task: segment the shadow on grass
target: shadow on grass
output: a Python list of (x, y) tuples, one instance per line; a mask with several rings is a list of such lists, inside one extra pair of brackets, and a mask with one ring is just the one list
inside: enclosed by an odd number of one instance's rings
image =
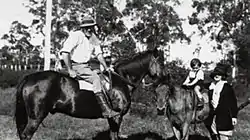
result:
[[(175, 137), (171, 137), (166, 139), (159, 135), (159, 134), (152, 132), (147, 132), (145, 133), (139, 133), (130, 135), (126, 138), (120, 138), (120, 140), (176, 140)], [(97, 136), (92, 139), (93, 140), (110, 140), (109, 135), (109, 131), (105, 131), (98, 133)], [(189, 140), (209, 140), (209, 138), (204, 136), (198, 135), (191, 135), (189, 138)], [(59, 139), (62, 140), (88, 140), (86, 139), (81, 139), (75, 138), (77, 139)]]
[[(120, 140), (147, 140), (145, 139), (150, 140), (166, 140), (163, 137), (156, 133), (152, 132), (147, 132), (145, 133), (141, 133), (129, 135), (127, 138), (120, 138)], [(109, 140), (109, 131), (103, 131), (105, 132), (101, 132), (94, 138), (92, 139), (94, 140)]]

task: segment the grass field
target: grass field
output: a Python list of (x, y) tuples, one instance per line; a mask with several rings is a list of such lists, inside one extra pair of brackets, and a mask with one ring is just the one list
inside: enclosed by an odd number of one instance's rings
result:
[[(104, 119), (91, 120), (87, 119), (80, 119), (74, 118), (61, 114), (56, 114), (54, 115), (50, 115), (46, 118), (44, 122), (44, 126), (40, 126), (38, 130), (35, 134), (33, 138), (35, 140), (104, 140), (108, 139), (108, 129), (109, 129), (107, 121)], [(155, 115), (155, 109), (148, 107), (149, 108), (134, 106), (133, 105), (129, 113), (125, 116), (121, 128), (121, 134), (124, 140), (173, 140), (173, 134), (169, 126), (168, 120), (163, 116), (159, 116)], [(0, 107), (0, 140), (18, 140), (16, 133), (15, 122), (13, 117), (14, 109), (15, 95), (15, 91), (12, 87), (4, 90), (0, 89), (0, 100), (1, 98)], [(236, 126), (234, 135), (231, 140), (250, 140), (250, 105), (242, 110), (239, 114), (238, 119), (238, 125)], [(196, 131), (191, 130), (191, 140), (209, 140), (207, 131), (202, 124), (199, 124)]]

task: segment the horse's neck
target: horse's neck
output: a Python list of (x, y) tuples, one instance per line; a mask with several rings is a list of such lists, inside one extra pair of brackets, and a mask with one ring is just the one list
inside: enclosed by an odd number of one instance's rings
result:
[(128, 74), (124, 77), (130, 82), (136, 85), (140, 85), (139, 84), (145, 76), (146, 74), (144, 71), (142, 74), (138, 76), (139, 75), (136, 76)]
[(126, 79), (130, 82), (134, 84), (138, 85), (146, 75), (147, 73), (146, 69), (145, 71), (146, 66), (144, 65), (142, 65), (139, 70), (139, 67), (138, 69), (134, 68), (135, 69), (130, 68), (126, 69), (127, 68), (117, 68), (115, 71), (121, 76)]
[(179, 87), (174, 87), (173, 86), (174, 90), (170, 95), (170, 97), (171, 99), (176, 101), (182, 98), (184, 95), (181, 88)]

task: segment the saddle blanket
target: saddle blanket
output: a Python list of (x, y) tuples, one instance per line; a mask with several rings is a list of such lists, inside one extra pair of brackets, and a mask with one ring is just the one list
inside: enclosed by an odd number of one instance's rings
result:
[[(81, 89), (93, 91), (93, 84), (84, 80), (78, 80), (80, 90)], [(106, 81), (101, 80), (103, 81), (101, 81), (103, 88), (103, 89), (108, 90), (109, 90), (110, 86), (110, 83)]]
[(78, 80), (80, 90), (81, 89), (83, 89), (93, 91), (93, 84), (89, 83), (89, 82), (82, 80)]

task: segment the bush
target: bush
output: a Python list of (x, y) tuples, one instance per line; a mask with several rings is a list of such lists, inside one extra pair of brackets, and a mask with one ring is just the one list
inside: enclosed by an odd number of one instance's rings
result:
[(15, 71), (7, 69), (4, 69), (0, 71), (0, 87), (3, 88), (7, 88), (16, 86), (21, 79), (23, 77), (28, 74), (35, 72), (35, 70), (29, 70)]

